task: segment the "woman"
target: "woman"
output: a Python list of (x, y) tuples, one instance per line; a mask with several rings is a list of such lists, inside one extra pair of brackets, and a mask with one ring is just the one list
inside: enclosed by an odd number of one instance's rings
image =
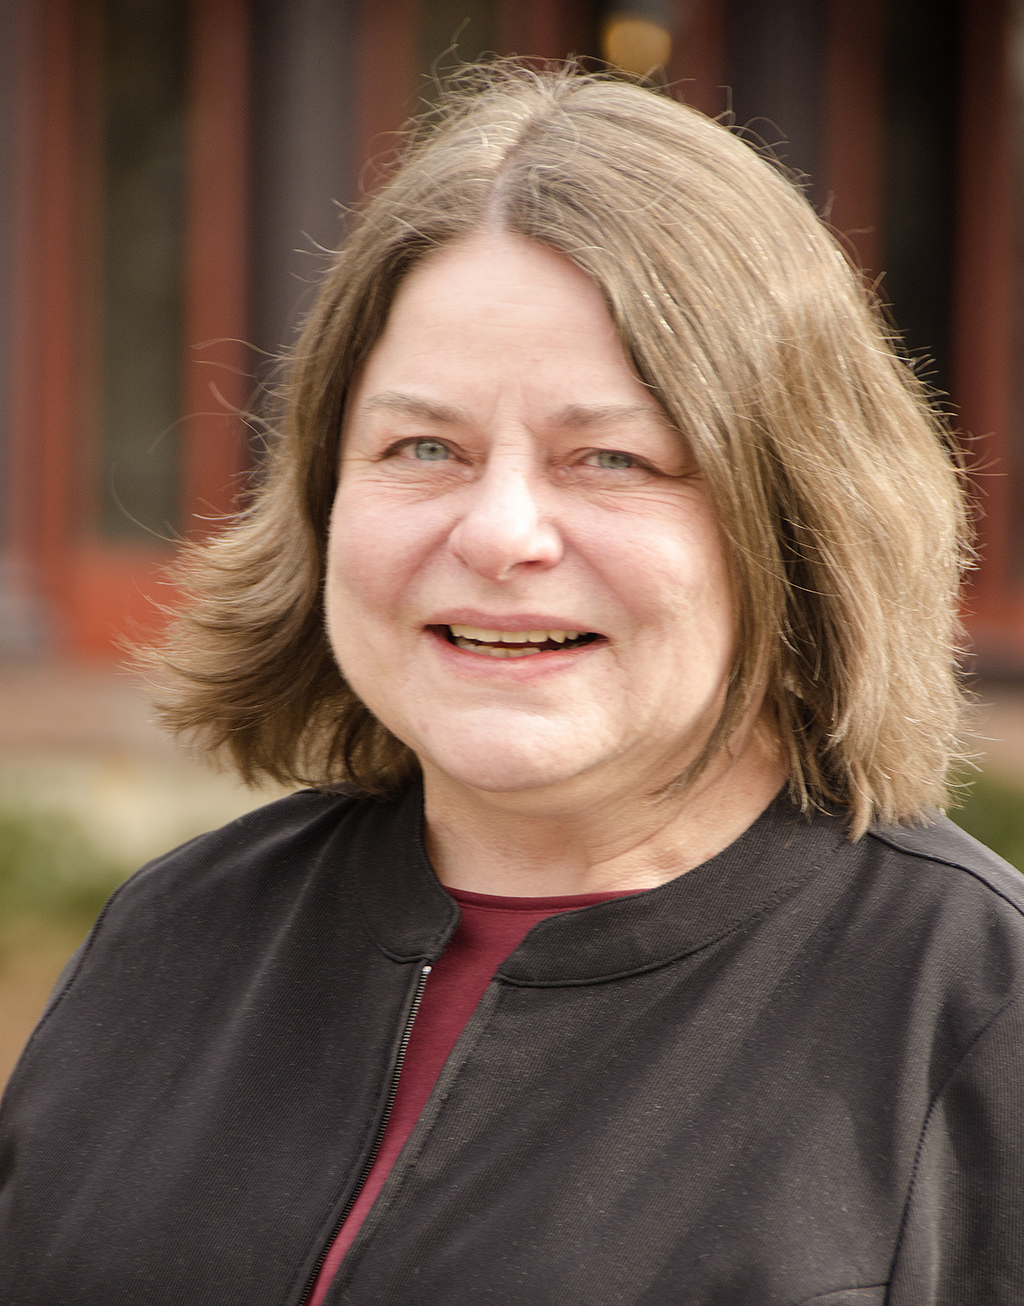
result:
[(192, 601), (168, 650), (170, 723), (228, 751), (240, 770), (313, 785), (158, 860), (117, 892), (64, 978), (11, 1083), (4, 1108), (1, 1299), (6, 1303), (397, 1303), (982, 1304), (1024, 1301), (1024, 884), (938, 813), (960, 717), (952, 654), (965, 518), (959, 475), (913, 377), (894, 353), (841, 253), (794, 187), (726, 130), (668, 99), (620, 82), (508, 67), (472, 74), (417, 136), (337, 257), (294, 356), (287, 427), (252, 507), (187, 565)]

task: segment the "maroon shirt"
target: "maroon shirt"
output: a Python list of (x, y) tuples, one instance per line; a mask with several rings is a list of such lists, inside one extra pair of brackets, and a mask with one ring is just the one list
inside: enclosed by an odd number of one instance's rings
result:
[(529, 930), (548, 916), (612, 899), (633, 891), (536, 898), (506, 897), (449, 889), (461, 909), (461, 920), (447, 947), (429, 975), (410, 1038), (395, 1099), (381, 1147), (357, 1199), (331, 1245), (306, 1306), (319, 1306), (338, 1268), (417, 1121), (443, 1065), (501, 962), (517, 948)]

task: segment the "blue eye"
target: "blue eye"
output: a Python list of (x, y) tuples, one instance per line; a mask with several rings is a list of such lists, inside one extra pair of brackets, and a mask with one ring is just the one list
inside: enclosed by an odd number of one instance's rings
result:
[(449, 449), (440, 441), (428, 439), (419, 439), (412, 446), (413, 457), (422, 461), (443, 461), (449, 457)]
[(635, 460), (630, 454), (613, 450), (596, 450), (593, 455), (596, 465), (604, 469), (613, 470), (627, 470), (635, 466)]

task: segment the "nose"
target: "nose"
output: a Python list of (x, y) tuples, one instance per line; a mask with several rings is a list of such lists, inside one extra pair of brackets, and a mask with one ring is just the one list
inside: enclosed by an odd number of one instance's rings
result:
[(558, 529), (544, 512), (542, 487), (536, 484), (534, 469), (515, 460), (494, 460), (477, 483), (466, 489), (465, 507), (450, 536), (450, 544), (455, 554), (467, 567), (488, 580), (503, 581), (526, 569), (546, 569), (556, 565), (563, 555), (563, 543)]

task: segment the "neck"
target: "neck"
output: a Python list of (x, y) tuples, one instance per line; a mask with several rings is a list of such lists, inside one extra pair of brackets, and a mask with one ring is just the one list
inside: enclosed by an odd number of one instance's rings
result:
[(692, 786), (667, 796), (643, 798), (641, 788), (631, 785), (617, 793), (585, 782), (538, 792), (492, 793), (456, 784), (430, 766), (424, 765), (427, 841), (430, 857), (441, 882), (449, 887), (505, 896), (555, 896), (653, 888), (704, 862), (731, 844), (769, 804), (786, 778), (776, 743), (766, 730), (756, 728), (737, 752), (724, 749)]

